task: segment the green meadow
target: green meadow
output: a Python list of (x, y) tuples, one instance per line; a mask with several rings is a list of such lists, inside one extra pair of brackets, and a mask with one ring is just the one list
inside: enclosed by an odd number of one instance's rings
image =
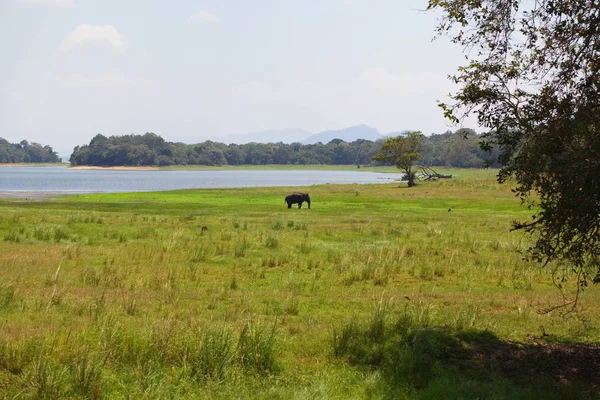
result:
[[(40, 201), (0, 200), (0, 398), (251, 399), (568, 399), (598, 397), (599, 292), (593, 286), (582, 293), (577, 313), (540, 312), (562, 303), (562, 295), (552, 282), (550, 271), (525, 261), (520, 252), (528, 247), (530, 239), (519, 232), (510, 232), (510, 221), (528, 219), (532, 213), (515, 198), (510, 186), (496, 184), (494, 170), (456, 171), (456, 178), (422, 183), (410, 189), (395, 183), (376, 185), (323, 185), (308, 187), (182, 190), (165, 192), (104, 194), (59, 197)], [(283, 200), (287, 192), (309, 191), (312, 201), (311, 209), (288, 209)]]

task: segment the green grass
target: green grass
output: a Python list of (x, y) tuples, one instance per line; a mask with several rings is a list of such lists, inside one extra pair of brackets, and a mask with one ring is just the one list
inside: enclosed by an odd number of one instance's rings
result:
[[(534, 381), (488, 368), (485, 348), (513, 354), (515, 341), (527, 346), (534, 340), (587, 345), (598, 341), (598, 292), (592, 288), (584, 293), (577, 318), (565, 319), (557, 312), (542, 314), (536, 311), (561, 302), (561, 295), (553, 286), (548, 272), (523, 261), (518, 251), (527, 247), (529, 239), (509, 230), (512, 219), (527, 219), (532, 212), (520, 206), (508, 186), (495, 184), (494, 171), (457, 171), (455, 179), (424, 183), (411, 189), (397, 185), (323, 185), (301, 188), (214, 189), (70, 196), (42, 201), (0, 200), (0, 397), (17, 398), (340, 398), (532, 398), (546, 392), (549, 398), (583, 398), (595, 388), (574, 378), (565, 383), (551, 381), (541, 390)], [(288, 191), (309, 191), (312, 201), (311, 209), (288, 209), (283, 200)], [(510, 364), (516, 371), (538, 377), (527, 362)]]

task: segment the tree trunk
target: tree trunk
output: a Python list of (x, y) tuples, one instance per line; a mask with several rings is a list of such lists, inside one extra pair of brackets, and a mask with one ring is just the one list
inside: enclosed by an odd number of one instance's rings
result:
[(405, 169), (407, 180), (408, 178), (408, 187), (412, 187), (416, 185), (415, 183), (414, 174), (412, 174), (412, 169), (413, 168), (409, 167)]

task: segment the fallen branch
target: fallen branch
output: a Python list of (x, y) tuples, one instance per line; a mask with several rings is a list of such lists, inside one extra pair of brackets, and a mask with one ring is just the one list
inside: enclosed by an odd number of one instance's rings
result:
[(423, 180), (428, 181), (428, 180), (447, 179), (452, 178), (453, 175), (449, 174), (441, 174), (436, 172), (433, 168), (429, 167), (421, 166), (420, 168), (422, 173), (423, 179)]

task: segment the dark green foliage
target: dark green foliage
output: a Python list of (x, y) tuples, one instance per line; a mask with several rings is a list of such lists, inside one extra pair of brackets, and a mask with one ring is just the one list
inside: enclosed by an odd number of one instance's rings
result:
[[(509, 0), (453, 1), (430, 0), (427, 8), (443, 12), (437, 32), (449, 35), (452, 41), (469, 50), (469, 60), (452, 79), (460, 88), (453, 96), (454, 104), (441, 104), (446, 116), (456, 122), (470, 113), (475, 114), (480, 125), (489, 130), (484, 136), (484, 148), (497, 148), (503, 167), (498, 176), (499, 182), (506, 182), (512, 177), (516, 178), (516, 194), (523, 202), (537, 205), (530, 221), (514, 223), (514, 228), (530, 233), (535, 241), (528, 253), (531, 259), (546, 265), (556, 260), (563, 268), (551, 268), (558, 281), (573, 269), (580, 287), (585, 287), (588, 281), (600, 283), (600, 165), (598, 156), (600, 150), (600, 3), (596, 0), (542, 0), (533, 2)], [(576, 304), (577, 295), (571, 304)]]
[[(417, 383), (424, 386), (436, 376), (442, 375), (444, 369), (452, 369), (455, 364), (461, 360), (461, 355), (462, 349), (460, 341), (454, 336), (443, 330), (433, 329), (422, 329), (410, 334), (405, 338), (405, 342), (412, 351), (412, 363), (411, 368)], [(402, 356), (402, 354), (392, 353), (397, 357)], [(398, 358), (396, 362), (402, 362), (402, 358)]]
[(415, 179), (416, 175), (413, 169), (415, 163), (419, 161), (421, 157), (421, 153), (425, 147), (424, 136), (419, 132), (410, 132), (405, 135), (390, 138), (384, 142), (379, 151), (373, 158), (374, 161), (387, 162), (391, 163), (405, 173), (404, 177), (408, 182), (408, 186), (411, 187), (415, 185)]
[[(106, 137), (100, 134), (93, 138), (89, 145), (77, 146), (70, 158), (71, 165), (118, 166), (145, 166), (200, 165), (214, 166), (227, 165), (266, 165), (270, 164), (295, 165), (320, 164), (337, 165), (367, 165), (372, 163), (372, 159), (380, 150), (384, 140), (372, 141), (360, 139), (350, 143), (335, 139), (326, 144), (321, 143), (306, 145), (298, 143), (286, 144), (281, 142), (275, 143), (226, 144), (209, 141), (197, 144), (190, 144), (166, 142), (158, 135), (151, 133), (140, 135), (130, 135)], [(456, 167), (483, 167), (488, 159), (494, 159), (494, 155), (481, 150), (478, 145), (480, 138), (473, 130), (461, 129), (454, 133), (449, 132), (439, 135), (434, 134), (429, 137), (422, 137), (421, 155), (423, 164)]]
[[(476, 399), (483, 398), (506, 399), (531, 399), (544, 398), (555, 399), (594, 398), (594, 375), (597, 370), (574, 372), (574, 376), (565, 377), (566, 371), (577, 371), (576, 365), (584, 370), (582, 359), (596, 356), (596, 346), (575, 345), (555, 346), (526, 345), (502, 341), (491, 332), (478, 330), (454, 330), (447, 328), (434, 328), (421, 326), (408, 312), (403, 313), (394, 321), (385, 308), (377, 307), (368, 322), (362, 325), (354, 318), (333, 332), (332, 350), (334, 356), (347, 360), (351, 365), (379, 370), (388, 383), (388, 397), (394, 398), (396, 393), (413, 392), (413, 398), (424, 399)], [(556, 363), (559, 358), (562, 362)]]
[[(466, 381), (450, 377), (444, 377), (432, 382), (428, 387), (419, 392), (415, 399), (420, 400), (456, 400), (479, 399), (510, 400), (536, 400), (540, 399), (540, 392), (535, 389), (527, 389), (516, 387), (506, 382), (498, 382)], [(544, 391), (543, 396), (544, 400), (565, 399), (570, 397), (564, 396), (560, 396)], [(573, 393), (573, 399), (579, 398)]]
[(19, 143), (12, 144), (0, 137), (0, 163), (58, 163), (62, 161), (57, 155), (57, 153), (48, 145), (44, 146), (34, 142), (30, 143), (24, 140)]
[(228, 165), (307, 164), (341, 164), (368, 163), (380, 146), (379, 142), (360, 140), (350, 143), (335, 141), (325, 144), (303, 145), (299, 143), (285, 144), (281, 142), (275, 143), (250, 143), (242, 145), (233, 144), (228, 145), (211, 141), (195, 144), (165, 142), (161, 137), (153, 133), (147, 133), (143, 135), (130, 135), (106, 137), (100, 134), (93, 138), (89, 145), (77, 146), (70, 159), (72, 165), (85, 165), (106, 166), (123, 165), (130, 166), (153, 165), (163, 166), (174, 165), (207, 165), (211, 166)]
[(333, 352), (335, 356), (347, 358), (350, 363), (356, 365), (366, 365), (381, 369), (394, 384), (401, 385), (408, 383), (418, 388), (426, 386), (433, 377), (443, 375), (444, 371), (452, 368), (454, 361), (461, 351), (461, 343), (457, 338), (445, 330), (426, 328), (420, 328), (405, 315), (393, 323), (380, 311), (376, 311), (367, 325), (361, 326), (354, 319), (346, 324), (339, 330), (334, 330), (333, 337)]

